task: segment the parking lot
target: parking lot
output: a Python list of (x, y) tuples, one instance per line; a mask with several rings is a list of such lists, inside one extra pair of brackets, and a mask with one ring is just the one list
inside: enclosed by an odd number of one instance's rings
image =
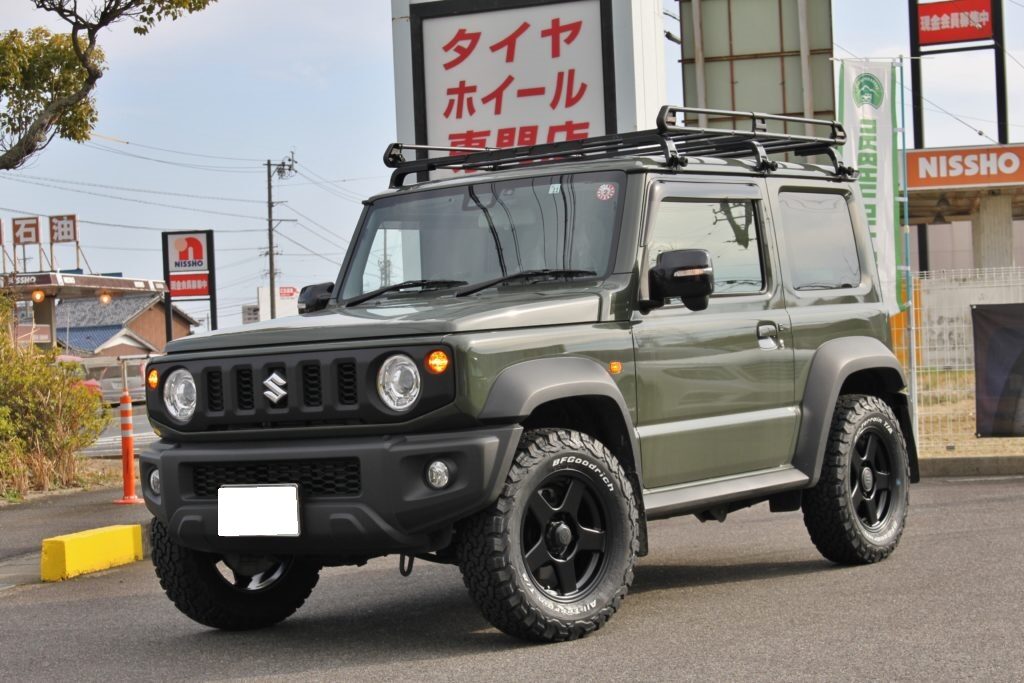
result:
[(1024, 549), (1024, 478), (931, 479), (911, 489), (911, 518), (901, 546), (889, 560), (874, 566), (840, 569), (822, 560), (809, 542), (798, 513), (769, 515), (763, 506), (734, 514), (725, 524), (701, 524), (690, 517), (652, 524), (651, 554), (639, 562), (633, 589), (620, 611), (604, 629), (581, 641), (549, 646), (525, 645), (491, 628), (469, 603), (456, 568), (418, 563), (410, 579), (399, 576), (396, 557), (376, 560), (364, 567), (326, 569), (308, 604), (282, 626), (257, 633), (212, 632), (185, 619), (163, 595), (148, 561), (59, 584), (23, 586), (0, 592), (0, 679), (250, 679), (263, 677), (302, 680), (400, 679), (649, 680), (692, 679), (917, 680), (1020, 680), (1024, 675), (1020, 635), (1024, 630), (1024, 596), (1020, 565)]

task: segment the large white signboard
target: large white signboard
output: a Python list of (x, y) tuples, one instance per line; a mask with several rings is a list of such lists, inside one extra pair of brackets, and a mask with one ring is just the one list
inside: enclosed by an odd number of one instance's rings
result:
[(462, 147), (505, 147), (579, 139), (605, 134), (609, 103), (604, 97), (613, 84), (605, 84), (600, 0), (579, 0), (548, 5), (422, 19), (423, 79), (422, 95), (425, 112), (426, 138), (429, 144)]
[(664, 40), (660, 4), (651, 0), (392, 0), (396, 106), (398, 141), (448, 147), (507, 147), (569, 140), (654, 127), (657, 111), (665, 102)]

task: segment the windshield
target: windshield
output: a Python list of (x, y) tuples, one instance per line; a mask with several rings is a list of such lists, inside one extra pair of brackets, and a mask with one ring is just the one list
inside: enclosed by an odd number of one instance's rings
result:
[[(591, 271), (601, 278), (610, 272), (621, 211), (625, 174), (621, 172), (591, 172), (495, 181), (422, 192), (377, 200), (368, 212), (339, 296), (343, 300), (381, 288), (412, 280), (441, 280), (477, 283), (530, 270), (567, 269)], [(419, 292), (406, 291), (388, 296), (416, 296)], [(512, 281), (508, 286), (520, 286), (530, 280)], [(560, 281), (546, 280), (548, 286)]]

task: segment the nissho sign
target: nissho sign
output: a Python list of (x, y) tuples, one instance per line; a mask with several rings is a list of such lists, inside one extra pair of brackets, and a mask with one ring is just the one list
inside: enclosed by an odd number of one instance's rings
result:
[(1000, 185), (1024, 185), (1024, 144), (996, 146), (911, 150), (907, 152), (907, 180), (909, 189), (946, 188), (963, 188)]
[(177, 233), (164, 236), (168, 241), (167, 248), (168, 268), (169, 272), (194, 271), (209, 271), (209, 256), (207, 240), (207, 235), (204, 231), (194, 233)]

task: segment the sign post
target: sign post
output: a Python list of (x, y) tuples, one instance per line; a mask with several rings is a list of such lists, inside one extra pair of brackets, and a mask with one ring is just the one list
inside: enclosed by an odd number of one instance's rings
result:
[(209, 301), (210, 307), (210, 330), (217, 330), (217, 299), (216, 292), (214, 234), (212, 230), (203, 231), (179, 231), (162, 233), (164, 281), (168, 284), (165, 296), (165, 322), (167, 342), (173, 340), (173, 300), (178, 299)]

